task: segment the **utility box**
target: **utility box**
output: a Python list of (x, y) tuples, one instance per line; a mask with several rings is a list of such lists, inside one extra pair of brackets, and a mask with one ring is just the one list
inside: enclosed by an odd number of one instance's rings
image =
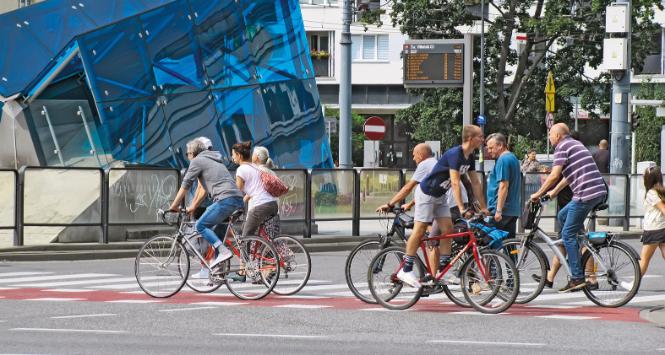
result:
[(630, 32), (631, 25), (630, 6), (626, 3), (616, 3), (606, 7), (606, 33), (626, 33)]
[(627, 70), (627, 64), (628, 60), (627, 56), (628, 50), (628, 40), (623, 38), (605, 38), (603, 46), (603, 68), (606, 70)]

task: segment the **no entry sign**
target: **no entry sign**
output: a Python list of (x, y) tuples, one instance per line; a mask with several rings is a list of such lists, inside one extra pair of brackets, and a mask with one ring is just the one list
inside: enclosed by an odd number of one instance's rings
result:
[(376, 116), (371, 116), (366, 119), (363, 126), (364, 134), (368, 140), (382, 140), (384, 137), (386, 129), (384, 120), (380, 117)]

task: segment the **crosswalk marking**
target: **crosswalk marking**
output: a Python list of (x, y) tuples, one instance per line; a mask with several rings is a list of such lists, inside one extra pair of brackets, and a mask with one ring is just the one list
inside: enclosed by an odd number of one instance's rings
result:
[(559, 315), (553, 314), (555, 315), (537, 316), (535, 317), (540, 318), (552, 319), (573, 320), (585, 320), (596, 319), (600, 317), (584, 316), (563, 315)]
[[(21, 287), (37, 287), (46, 288), (51, 287), (72, 286), (90, 284), (108, 283), (119, 282), (136, 281), (136, 277), (117, 277), (113, 278), (100, 278), (92, 280), (79, 280), (73, 281), (53, 282), (35, 283), (21, 284)], [(147, 278), (150, 279), (150, 277)]]
[(21, 276), (40, 275), (44, 275), (53, 274), (53, 272), (8, 272), (4, 273), (0, 273), (0, 278), (5, 278), (10, 277)]
[(131, 303), (138, 304), (156, 303), (160, 303), (164, 301), (160, 300), (136, 300), (128, 299), (126, 300), (118, 300), (104, 301), (107, 303), (124, 303), (133, 304)]
[(84, 298), (52, 298), (44, 297), (46, 298), (41, 298), (25, 299), (28, 301), (55, 301), (59, 302), (76, 301), (80, 301), (87, 300)]
[(276, 308), (287, 308), (308, 309), (316, 309), (329, 308), (333, 306), (328, 305), (322, 305), (302, 304), (286, 304), (284, 305), (278, 305), (273, 307)]
[(58, 275), (48, 276), (24, 277), (12, 278), (8, 278), (0, 279), (0, 283), (5, 283), (11, 286), (20, 285), (18, 284), (36, 281), (53, 280), (71, 279), (90, 278), (95, 278), (113, 276), (121, 276), (116, 274), (87, 273), (81, 274)]
[(59, 292), (68, 293), (87, 292), (93, 292), (96, 290), (84, 289), (46, 289), (42, 291), (49, 292)]

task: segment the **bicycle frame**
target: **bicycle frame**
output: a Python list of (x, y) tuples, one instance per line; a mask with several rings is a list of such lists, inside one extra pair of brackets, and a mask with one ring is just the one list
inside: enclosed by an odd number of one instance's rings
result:
[[(427, 270), (432, 275), (436, 275), (434, 277), (437, 282), (451, 269), (460, 258), (466, 254), (469, 249), (471, 249), (474, 258), (479, 268), (479, 270), (485, 281), (489, 281), (487, 271), (480, 258), (476, 237), (474, 232), (470, 230), (463, 232), (447, 234), (443, 234), (436, 236), (423, 238), (420, 245), (420, 249), (423, 253)], [(460, 237), (468, 237), (469, 241), (450, 261), (444, 268), (442, 271), (436, 273), (431, 270), (428, 254), (426, 251), (427, 242), (432, 241), (440, 241), (444, 239), (452, 239)]]

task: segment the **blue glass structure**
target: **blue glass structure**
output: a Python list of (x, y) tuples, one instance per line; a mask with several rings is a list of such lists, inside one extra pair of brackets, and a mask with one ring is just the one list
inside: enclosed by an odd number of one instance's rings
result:
[(0, 16), (0, 31), (6, 36), (0, 43), (0, 51), (8, 55), (0, 57), (0, 95), (7, 97), (18, 93), (27, 105), (28, 124), (37, 155), (43, 165), (107, 165), (117, 161), (178, 167), (186, 166), (185, 145), (188, 140), (203, 135), (211, 137), (215, 148), (230, 156), (231, 145), (245, 139), (267, 147), (280, 167), (324, 168), (333, 166), (298, 0), (51, 0)]

